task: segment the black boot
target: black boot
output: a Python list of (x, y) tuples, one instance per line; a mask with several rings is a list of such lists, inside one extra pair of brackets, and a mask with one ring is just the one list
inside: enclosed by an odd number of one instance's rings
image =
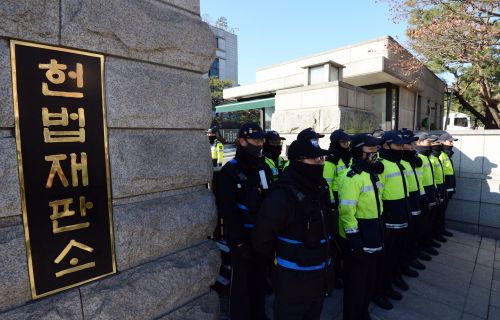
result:
[(385, 297), (383, 296), (373, 297), (372, 301), (379, 307), (386, 310), (390, 310), (394, 308), (393, 304)]
[(404, 291), (407, 291), (409, 288), (408, 284), (400, 277), (397, 277), (393, 282), (394, 285), (398, 288)]

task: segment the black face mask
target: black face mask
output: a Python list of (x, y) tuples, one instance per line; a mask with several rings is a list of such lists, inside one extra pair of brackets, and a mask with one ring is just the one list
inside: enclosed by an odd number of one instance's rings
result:
[(282, 146), (276, 146), (264, 145), (263, 152), (264, 155), (269, 158), (275, 160), (280, 156), (282, 150)]
[(216, 137), (214, 136), (210, 136), (208, 137), (211, 144), (212, 143), (216, 140)]
[(401, 160), (403, 155), (403, 151), (401, 150), (383, 149), (380, 152), (386, 159), (394, 162), (397, 162)]
[(256, 146), (248, 142), (246, 146), (241, 146), (243, 150), (251, 156), (257, 158), (261, 158), (262, 156), (262, 148), (258, 146)]
[(316, 165), (308, 164), (301, 162), (297, 161), (293, 161), (292, 164), (297, 172), (306, 179), (315, 184), (320, 185), (322, 181), (323, 177), (323, 173), (324, 165)]
[(420, 154), (424, 155), (425, 156), (429, 156), (431, 153), (431, 148), (428, 146), (416, 146), (416, 148)]
[(402, 159), (410, 163), (413, 163), (415, 161), (415, 157), (416, 157), (415, 151), (409, 150), (404, 150), (403, 153)]
[(441, 145), (435, 145), (431, 147), (432, 150), (431, 154), (437, 157), (438, 157), (443, 150), (443, 146)]
[(443, 146), (444, 150), (443, 151), (450, 157), (454, 154), (453, 147), (454, 146), (445, 146), (447, 145)]
[(379, 174), (383, 173), (384, 169), (384, 166), (382, 162), (378, 160), (377, 160), (369, 165), (373, 173), (374, 172), (375, 174)]

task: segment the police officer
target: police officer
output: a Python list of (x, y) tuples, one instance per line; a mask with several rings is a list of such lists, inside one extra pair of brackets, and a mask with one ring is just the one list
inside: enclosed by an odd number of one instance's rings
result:
[(383, 165), (377, 161), (377, 147), (381, 144), (382, 140), (367, 134), (359, 134), (352, 137), (352, 150), (353, 160), (350, 170), (341, 177), (339, 185), (340, 233), (342, 238), (341, 242), (344, 254), (344, 283), (343, 320), (363, 320), (370, 319), (368, 307), (374, 292), (379, 256), (383, 249), (383, 238), (384, 230), (382, 214), (383, 210), (381, 195), (382, 187), (377, 174), (383, 172)]
[[(338, 210), (338, 200), (339, 180), (348, 170), (351, 162), (350, 141), (350, 136), (341, 129), (339, 129), (332, 132), (330, 138), (329, 155), (326, 157), (323, 175), (329, 186), (330, 199), (335, 209)], [(343, 288), (342, 279), (342, 253), (339, 249), (339, 253), (334, 262), (335, 276), (334, 286), (337, 288)]]
[(422, 180), (423, 171), (417, 170), (423, 166), (422, 159), (418, 157), (416, 152), (413, 147), (413, 142), (417, 140), (412, 131), (404, 128), (401, 132), (408, 142), (403, 145), (403, 155), (401, 163), (405, 168), (406, 179), (408, 184), (409, 197), (410, 203), (410, 211), (411, 217), (409, 227), (409, 236), (407, 244), (409, 263), (411, 267), (421, 270), (425, 270), (425, 266), (419, 260), (418, 262), (417, 257), (420, 250), (420, 241), (423, 227), (422, 224), (422, 203), (421, 198), (425, 193)]
[(408, 286), (402, 278), (402, 273), (412, 276), (418, 276), (418, 273), (408, 268), (407, 264), (408, 258), (406, 250), (406, 244), (408, 237), (409, 215), (410, 213), (408, 184), (405, 175), (405, 169), (401, 162), (403, 154), (403, 145), (409, 141), (398, 131), (386, 131), (383, 136), (384, 143), (379, 152), (385, 170), (378, 176), (384, 185), (382, 196), (384, 212), (385, 234), (384, 242), (385, 246), (384, 255), (382, 265), (378, 272), (377, 287), (374, 302), (380, 307), (386, 309), (392, 309), (393, 305), (387, 299), (387, 297), (398, 301), (402, 298), (401, 294), (392, 288), (392, 283), (401, 290), (408, 290)]
[(330, 198), (335, 207), (338, 208), (338, 199), (339, 179), (349, 168), (352, 156), (350, 150), (350, 136), (341, 129), (333, 131), (330, 137), (329, 155), (326, 158), (324, 170), (324, 177), (330, 188)]
[(331, 242), (334, 227), (338, 222), (334, 221), (333, 211), (329, 199), (328, 186), (323, 178), (324, 157), (329, 153), (319, 147), (316, 133), (309, 135), (304, 135), (290, 145), (288, 153), (290, 164), (277, 184), (274, 184), (270, 195), (265, 199), (259, 214), (259, 218), (252, 235), (253, 244), (256, 251), (268, 257), (275, 257), (272, 280), (275, 293), (274, 312), (274, 320), (307, 320), (320, 319), (325, 296), (331, 289), (333, 279), (332, 258), (333, 247)]
[[(421, 247), (424, 252), (434, 256), (438, 254), (438, 251), (433, 248), (433, 245), (440, 245), (433, 241), (432, 236), (433, 223), (437, 214), (437, 204), (438, 206), (437, 189), (433, 163), (431, 161), (431, 152), (432, 154), (431, 144), (439, 138), (425, 133), (420, 133), (416, 142), (416, 148), (418, 152), (418, 157), (422, 160), (423, 182), (425, 193), (423, 200), (424, 204), (422, 206), (423, 210), (423, 218), (422, 222), (423, 228), (423, 233), (421, 243)], [(424, 260), (429, 260), (430, 257), (422, 256)]]
[(211, 149), (211, 156), (213, 164), (213, 167), (222, 166), (223, 156), (224, 158), (224, 147), (222, 143), (218, 140), (216, 135), (218, 130), (216, 126), (211, 128), (207, 130), (207, 135), (210, 143)]
[[(452, 196), (455, 192), (456, 183), (455, 180), (455, 173), (452, 160), (451, 160), (453, 153), (453, 142), (458, 140), (448, 133), (443, 133), (439, 138), (443, 145), (443, 150), (439, 157), (442, 163), (443, 169), (445, 176), (445, 186), (446, 196), (444, 206), (444, 211), (445, 213), (448, 205), (448, 201)], [(441, 234), (449, 237), (453, 235), (452, 233), (445, 229), (444, 216), (441, 227)]]
[(256, 124), (250, 123), (242, 126), (239, 130), (235, 157), (224, 165), (218, 176), (217, 187), (217, 199), (219, 212), (223, 219), (225, 238), (231, 251), (231, 264), (232, 270), (230, 300), (230, 316), (232, 320), (238, 320), (242, 319), (249, 320), (260, 320), (265, 319), (265, 282), (269, 260), (264, 258), (252, 250), (250, 234), (252, 229), (255, 225), (262, 201), (269, 187), (270, 176), (262, 156), (262, 149), (264, 142), (264, 131)]
[[(440, 242), (446, 242), (447, 240), (442, 235), (442, 231), (444, 230), (445, 216), (445, 209), (447, 194), (445, 184), (445, 176), (444, 171), (443, 164), (440, 158), (443, 150), (443, 141), (438, 138), (436, 141), (432, 142), (431, 147), (432, 150), (430, 159), (434, 169), (437, 192), (437, 197), (438, 201), (437, 206), (437, 213), (433, 225), (433, 238)], [(440, 244), (434, 244), (435, 247), (440, 247)]]
[(272, 179), (275, 183), (279, 178), (284, 169), (286, 162), (281, 155), (283, 141), (287, 139), (280, 137), (279, 132), (273, 131), (267, 131), (265, 135), (265, 141), (263, 149), (263, 153), (265, 157), (265, 161), (270, 170), (272, 174)]

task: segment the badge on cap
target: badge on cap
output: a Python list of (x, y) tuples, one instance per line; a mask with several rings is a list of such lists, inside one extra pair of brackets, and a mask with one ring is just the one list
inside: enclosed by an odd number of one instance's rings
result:
[(318, 148), (320, 147), (318, 141), (318, 139), (310, 139), (311, 144), (316, 147)]
[(252, 128), (249, 128), (249, 134), (253, 133), (253, 132)]

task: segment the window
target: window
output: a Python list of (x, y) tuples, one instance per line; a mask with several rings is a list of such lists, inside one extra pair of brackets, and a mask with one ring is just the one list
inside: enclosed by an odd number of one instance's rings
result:
[(339, 68), (332, 66), (330, 66), (330, 81), (339, 81)]
[(455, 118), (454, 121), (454, 126), (467, 127), (468, 127), (468, 119), (466, 118)]
[(210, 68), (209, 73), (209, 77), (219, 77), (219, 58), (216, 58), (213, 62)]
[(373, 112), (377, 123), (380, 128), (384, 130), (390, 130), (387, 126), (386, 119), (386, 105), (387, 93), (387, 89), (382, 88), (380, 89), (371, 90), (372, 94)]
[(221, 39), (217, 37), (216, 40), (216, 48), (218, 48), (219, 50), (221, 43)]
[(311, 85), (319, 83), (324, 82), (323, 79), (324, 66), (322, 65), (320, 66), (318, 66), (309, 68), (309, 85)]

